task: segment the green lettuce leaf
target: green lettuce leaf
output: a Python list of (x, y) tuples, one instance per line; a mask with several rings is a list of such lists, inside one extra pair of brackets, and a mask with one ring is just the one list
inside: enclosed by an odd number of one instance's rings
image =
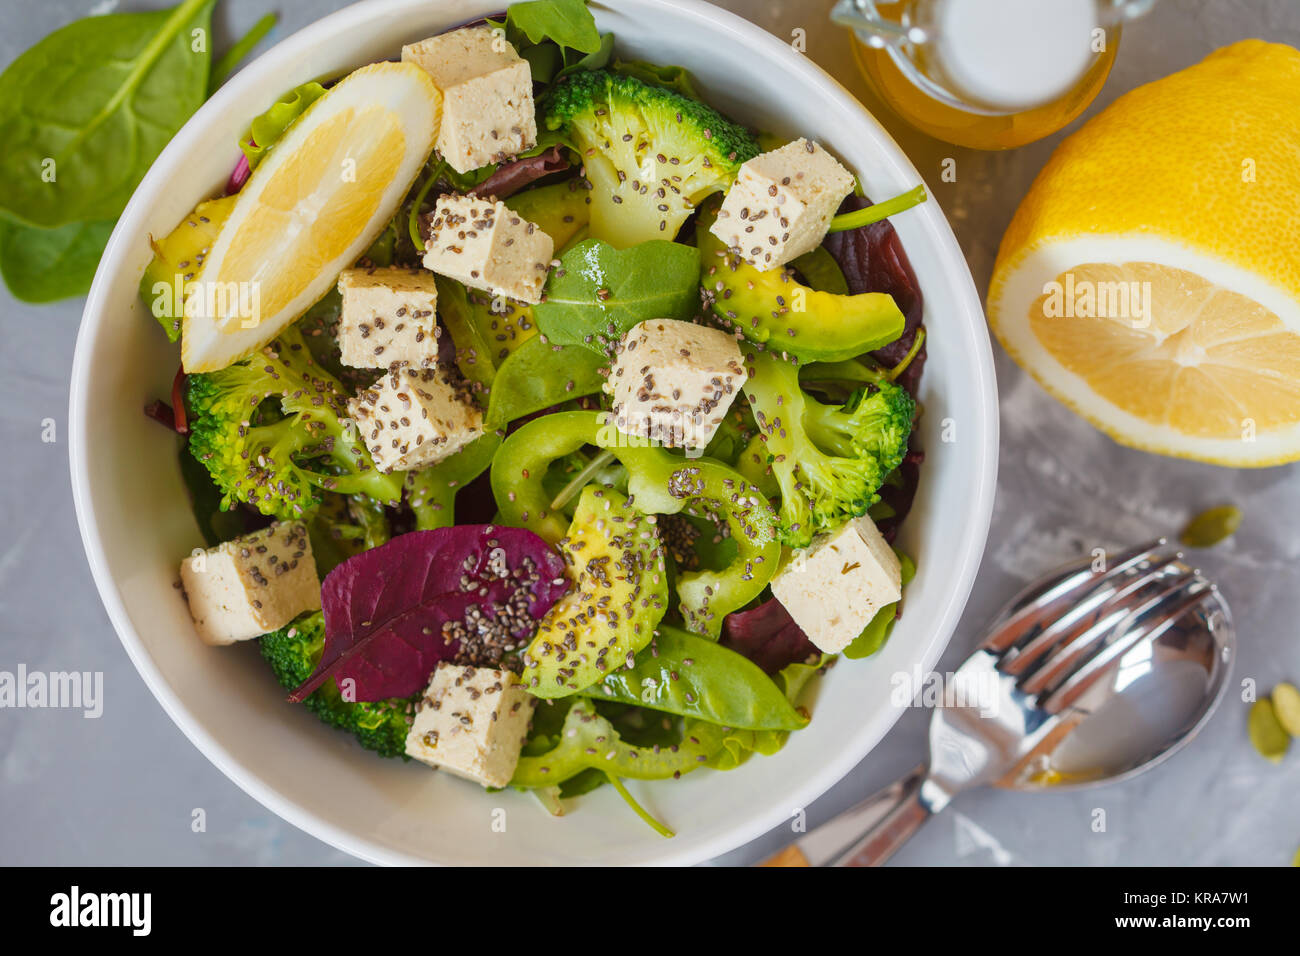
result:
[(284, 94), (271, 107), (252, 121), (248, 133), (240, 140), (239, 145), (247, 159), (250, 169), (255, 168), (271, 147), (280, 140), (291, 125), (318, 99), (326, 92), (325, 87), (312, 80)]

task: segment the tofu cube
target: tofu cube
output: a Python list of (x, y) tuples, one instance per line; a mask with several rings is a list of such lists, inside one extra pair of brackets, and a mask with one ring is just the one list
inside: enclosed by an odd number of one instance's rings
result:
[(800, 139), (781, 148), (761, 154), (743, 164), (709, 231), (762, 272), (780, 266), (819, 246), (841, 202), (854, 189), (855, 177), (824, 149), (809, 140)]
[(264, 529), (185, 558), (180, 568), (182, 584), (199, 637), (210, 645), (225, 645), (257, 637), (282, 628), (302, 612), (321, 608), (321, 588), (305, 524), (298, 522), (278, 522)]
[(897, 602), (901, 597), (901, 568), (898, 558), (869, 517), (863, 516), (847, 523), (835, 531), (815, 538), (809, 548), (798, 551), (771, 581), (772, 592), (815, 646), (827, 653), (838, 653), (856, 639), (881, 608)]
[(487, 25), (461, 29), (402, 47), (402, 61), (416, 64), (430, 75), (442, 96), (442, 116), (436, 149), (457, 172), (463, 173), (492, 163), (505, 161), (536, 145), (537, 135), (531, 68), (508, 41)]
[(348, 403), (349, 412), (377, 467), (383, 472), (408, 471), (431, 465), (452, 455), (480, 436), (483, 431), (481, 413), (464, 388), (440, 368), (394, 367), (371, 388), (363, 390)]
[(425, 268), (457, 280), (469, 287), (505, 296), (530, 304), (540, 301), (554, 247), (552, 238), (538, 226), (523, 219), (500, 201), (473, 196), (442, 195), (429, 219), (429, 236), (423, 261)]
[(733, 336), (714, 328), (672, 319), (651, 319), (632, 327), (619, 343), (606, 387), (612, 394), (612, 414), (615, 427), (625, 434), (649, 439), (671, 447), (703, 448), (710, 441), (748, 376), (738, 343)]
[(426, 271), (396, 268), (346, 269), (340, 276), (338, 286), (343, 301), (338, 336), (342, 364), (356, 368), (387, 368), (397, 361), (417, 366), (437, 364), (439, 334), (436, 317), (437, 293), (434, 276)]
[(438, 664), (423, 698), (417, 704), (415, 717), (406, 742), (406, 754), (417, 760), (489, 787), (506, 787), (514, 773), (536, 703), (509, 671), (457, 665), (444, 661)]

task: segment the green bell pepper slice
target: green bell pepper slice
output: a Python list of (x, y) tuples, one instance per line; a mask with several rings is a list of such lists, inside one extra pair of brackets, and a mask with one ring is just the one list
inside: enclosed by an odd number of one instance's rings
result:
[(550, 463), (590, 444), (609, 451), (628, 471), (628, 501), (645, 514), (675, 514), (687, 508), (710, 511), (722, 520), (738, 547), (735, 561), (721, 570), (678, 571), (676, 583), (682, 614), (689, 630), (716, 638), (725, 616), (758, 596), (776, 570), (780, 555), (774, 514), (763, 495), (734, 469), (708, 458), (687, 459), (618, 431), (603, 412), (576, 411), (554, 413), (525, 424), (506, 439), (492, 464), (491, 483), (502, 523), (530, 529), (554, 545), (568, 531), (565, 516), (554, 509), (541, 481)]

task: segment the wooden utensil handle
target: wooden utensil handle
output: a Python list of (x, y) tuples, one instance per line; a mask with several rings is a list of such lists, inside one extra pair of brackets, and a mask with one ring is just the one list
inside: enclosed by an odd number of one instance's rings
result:
[(799, 848), (792, 844), (756, 865), (764, 867), (809, 867), (811, 864)]

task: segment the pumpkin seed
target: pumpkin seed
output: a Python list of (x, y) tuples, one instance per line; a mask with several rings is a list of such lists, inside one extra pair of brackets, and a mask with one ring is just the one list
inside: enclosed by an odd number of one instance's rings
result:
[(1209, 548), (1228, 538), (1239, 528), (1243, 516), (1241, 510), (1235, 506), (1227, 505), (1211, 508), (1197, 515), (1186, 525), (1180, 536), (1181, 542), (1189, 547), (1200, 548)]
[(1280, 763), (1289, 746), (1290, 740), (1289, 736), (1278, 721), (1272, 701), (1267, 698), (1262, 698), (1253, 705), (1249, 714), (1248, 727), (1249, 735), (1252, 743), (1261, 756), (1273, 763)]
[(1300, 737), (1300, 690), (1290, 683), (1283, 683), (1276, 686), (1271, 695), (1272, 702), (1278, 722), (1291, 737)]

